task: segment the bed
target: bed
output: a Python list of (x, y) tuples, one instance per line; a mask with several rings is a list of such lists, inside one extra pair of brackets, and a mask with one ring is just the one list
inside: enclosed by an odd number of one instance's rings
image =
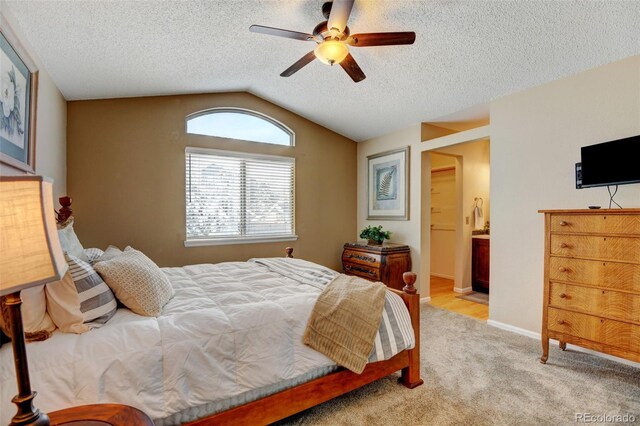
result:
[[(411, 389), (421, 384), (419, 365), (419, 296), (414, 288), (415, 274), (405, 274), (406, 287), (402, 292), (391, 290), (386, 294), (385, 309), (393, 319), (387, 322), (387, 332), (379, 334), (365, 370), (360, 375), (338, 367), (330, 359), (304, 345), (301, 340), (306, 321), (322, 288), (307, 279), (306, 272), (311, 271), (314, 277), (336, 273), (293, 257), (289, 247), (285, 258), (163, 268), (176, 292), (158, 318), (138, 316), (127, 309), (119, 309), (105, 326), (80, 335), (56, 332), (47, 341), (31, 343), (27, 346), (32, 384), (39, 394), (35, 401), (37, 406), (46, 412), (79, 405), (110, 402), (132, 405), (147, 413), (157, 425), (266, 424), (279, 420), (401, 370), (401, 383)], [(16, 391), (10, 349), (6, 345), (0, 349), (0, 422), (7, 423), (14, 411), (9, 402)], [(63, 205), (58, 218), (63, 221), (71, 214), (70, 199), (61, 199)]]

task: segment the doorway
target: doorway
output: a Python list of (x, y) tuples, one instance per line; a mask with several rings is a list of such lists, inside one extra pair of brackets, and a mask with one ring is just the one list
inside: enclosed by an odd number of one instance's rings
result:
[[(490, 162), (489, 153), (489, 140), (486, 139), (439, 148), (429, 152), (431, 168), (423, 172), (430, 174), (430, 195), (430, 260), (430, 295), (432, 305), (483, 320), (488, 319), (488, 296), (482, 292), (473, 292), (478, 289), (476, 275), (479, 266), (481, 271), (488, 271), (488, 265), (481, 265), (477, 258), (477, 238), (482, 238), (482, 244), (489, 244), (489, 218), (490, 210), (489, 187)], [(489, 277), (481, 283), (489, 289)]]

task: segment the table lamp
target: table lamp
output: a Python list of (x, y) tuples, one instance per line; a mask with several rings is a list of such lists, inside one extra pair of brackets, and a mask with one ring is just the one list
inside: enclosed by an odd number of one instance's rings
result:
[(0, 297), (4, 296), (6, 305), (9, 311), (11, 335), (18, 389), (18, 394), (11, 400), (17, 407), (17, 414), (13, 417), (11, 425), (50, 425), (48, 416), (34, 407), (33, 402), (36, 393), (31, 390), (22, 320), (20, 291), (32, 287), (60, 279), (68, 269), (57, 233), (52, 194), (52, 181), (40, 176), (0, 176)]

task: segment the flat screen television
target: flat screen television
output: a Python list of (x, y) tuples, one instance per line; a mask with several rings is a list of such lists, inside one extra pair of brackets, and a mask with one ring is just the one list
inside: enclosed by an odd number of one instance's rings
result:
[(640, 183), (640, 135), (613, 141), (581, 147), (581, 185), (578, 187), (591, 187)]

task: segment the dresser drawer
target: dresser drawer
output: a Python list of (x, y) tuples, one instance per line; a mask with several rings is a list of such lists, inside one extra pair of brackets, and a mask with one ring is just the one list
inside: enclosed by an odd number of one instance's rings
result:
[(578, 283), (595, 285), (605, 288), (632, 291), (640, 293), (640, 265), (633, 264), (568, 258), (551, 256), (549, 260), (549, 278), (551, 281), (556, 280)]
[(609, 234), (640, 235), (640, 215), (597, 214), (583, 215), (564, 215), (558, 214), (551, 216), (551, 232), (585, 233), (594, 234)]
[(629, 294), (615, 291), (584, 287), (552, 282), (550, 286), (549, 302), (552, 306), (565, 309), (577, 310), (596, 315), (600, 315), (622, 320), (640, 322), (640, 295)]
[(614, 260), (622, 262), (629, 262), (640, 264), (640, 238), (630, 237), (632, 238), (601, 236), (591, 236), (571, 235), (551, 234), (551, 242), (550, 247), (552, 255), (572, 257), (582, 257), (607, 260)]
[(342, 255), (342, 259), (343, 263), (355, 263), (363, 265), (371, 266), (377, 269), (380, 265), (381, 257), (379, 254), (369, 253), (353, 250), (344, 250)]
[(604, 344), (628, 351), (640, 352), (640, 326), (629, 323), (622, 322), (579, 313), (566, 311), (550, 307), (548, 311), (548, 326), (550, 330), (561, 333)]
[(346, 274), (355, 275), (372, 280), (380, 280), (380, 269), (368, 266), (362, 264), (350, 263), (345, 262), (343, 265)]

